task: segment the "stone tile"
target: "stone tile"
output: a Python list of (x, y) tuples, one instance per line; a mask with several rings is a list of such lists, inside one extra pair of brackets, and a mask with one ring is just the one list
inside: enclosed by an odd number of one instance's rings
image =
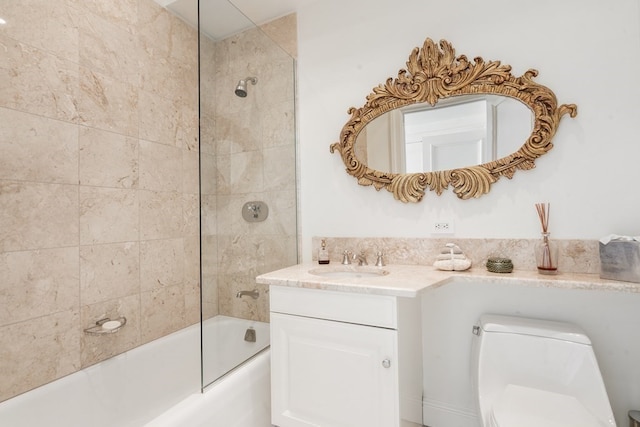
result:
[(270, 286), (261, 284), (255, 284), (256, 288), (259, 291), (260, 295), (256, 302), (256, 315), (255, 320), (263, 322), (269, 322), (270, 319), (269, 314), (270, 310), (269, 297), (268, 291)]
[(134, 348), (140, 345), (140, 296), (136, 295), (120, 298), (82, 307), (81, 316), (82, 329), (90, 328), (98, 321), (105, 318), (115, 319), (121, 317), (126, 317), (126, 324), (118, 331), (112, 334), (94, 335), (83, 333), (81, 341), (81, 358), (82, 368), (89, 366)]
[(78, 32), (77, 23), (79, 14), (77, 10), (69, 5), (69, 0), (52, 0), (45, 2), (38, 0), (21, 0), (19, 1), (5, 1), (2, 5), (2, 17), (9, 23), (1, 28), (4, 35), (55, 55), (66, 60), (76, 63), (78, 62)]
[(289, 55), (293, 58), (297, 58), (297, 16), (295, 12), (277, 19), (273, 20), (259, 27), (263, 31), (281, 47)]
[[(216, 145), (216, 155), (226, 155), (261, 150), (263, 141), (262, 124), (263, 117), (266, 113), (250, 98), (251, 92), (247, 98), (239, 98), (231, 91), (238, 82), (230, 81), (227, 85), (221, 84), (222, 93), (217, 96), (218, 101), (215, 122), (214, 134)], [(233, 108), (234, 103), (237, 107)], [(249, 90), (253, 89), (252, 85)]]
[(184, 327), (186, 323), (185, 318), (185, 304), (184, 287), (180, 285), (157, 288), (153, 290), (141, 293), (141, 341), (145, 343), (174, 332)]
[(80, 65), (100, 74), (119, 81), (125, 82), (138, 87), (140, 79), (140, 48), (134, 27), (124, 28), (103, 17), (90, 13), (84, 13), (79, 20), (79, 60)]
[(78, 245), (78, 223), (73, 219), (78, 217), (78, 190), (76, 186), (56, 184), (43, 184), (24, 182), (0, 181), (0, 242), (0, 251), (13, 251), (70, 246)]
[(185, 317), (186, 325), (190, 325), (199, 322), (201, 309), (200, 286), (200, 236), (184, 237), (184, 281), (185, 303)]
[(292, 144), (289, 146), (277, 147), (263, 150), (264, 191), (277, 191), (286, 190), (295, 191), (296, 175), (296, 158), (294, 145)]
[(200, 212), (199, 199), (198, 195), (190, 194), (183, 194), (183, 229), (182, 234), (185, 236), (198, 236), (200, 233)]
[(262, 299), (268, 298), (268, 294), (261, 293), (258, 299), (254, 299), (246, 296), (239, 298), (235, 297), (237, 293), (242, 290), (251, 290), (256, 289), (255, 274), (250, 271), (245, 273), (231, 274), (223, 274), (218, 277), (219, 282), (218, 289), (219, 293), (218, 302), (220, 314), (245, 319), (258, 320), (266, 316), (260, 312), (263, 310), (262, 304), (258, 302)]
[(178, 239), (169, 239), (142, 241), (140, 244), (140, 273), (141, 289), (143, 292), (153, 290), (162, 287), (166, 287), (184, 284), (184, 275), (185, 259), (183, 238)]
[(581, 240), (571, 239), (569, 240), (558, 240), (559, 258), (559, 268), (564, 272), (600, 274), (599, 240)]
[(140, 292), (140, 245), (136, 242), (126, 242), (113, 244), (84, 246), (80, 247), (80, 273), (81, 305), (87, 305), (137, 294)]
[(186, 63), (194, 60), (197, 50), (197, 31), (190, 27), (181, 19), (173, 15), (165, 9), (159, 6), (156, 2), (143, 0), (138, 0), (138, 27), (141, 40), (146, 50), (158, 50), (164, 55), (180, 62)]
[(185, 285), (185, 290), (184, 294), (185, 300), (185, 326), (193, 325), (200, 321), (200, 309), (201, 305), (200, 296), (200, 287), (193, 285)]
[(218, 235), (218, 269), (219, 273), (230, 275), (233, 274), (245, 273), (249, 271), (255, 271), (258, 260), (264, 259), (265, 253), (265, 238), (262, 236), (246, 235)]
[(186, 325), (191, 325), (200, 321), (200, 236), (184, 237), (184, 297), (185, 319)]
[(78, 180), (78, 129), (76, 125), (6, 108), (0, 108), (0, 123), (12, 124), (8, 126), (0, 126), (0, 179), (8, 179), (54, 183), (77, 184)]
[(266, 55), (263, 62), (259, 65), (261, 80), (270, 83), (264, 86), (261, 91), (256, 93), (256, 102), (260, 105), (273, 105), (282, 102), (292, 102), (295, 95), (295, 87), (294, 74), (295, 62), (287, 55), (277, 50), (270, 49), (273, 55)]
[(216, 126), (215, 112), (202, 103), (206, 102), (206, 97), (205, 100), (201, 100), (200, 136), (201, 137), (200, 148), (200, 153), (212, 155), (216, 154), (217, 147), (216, 134), (217, 129)]
[(139, 203), (137, 190), (123, 189), (114, 189), (80, 186), (80, 245), (88, 245), (106, 243), (135, 241), (139, 239)]
[(202, 275), (209, 277), (215, 277), (219, 271), (218, 266), (218, 236), (214, 235), (203, 235), (201, 239)]
[(115, 132), (134, 137), (138, 137), (138, 91), (137, 87), (104, 75), (85, 67), (80, 67), (80, 92), (78, 98), (78, 109), (80, 116), (79, 124)]
[(198, 121), (197, 104), (191, 105), (179, 100), (173, 100), (164, 98), (145, 91), (141, 91), (139, 106), (139, 134), (141, 139), (191, 150), (197, 150), (198, 138)]
[(79, 165), (80, 185), (99, 186), (115, 188), (138, 188), (139, 179), (138, 140), (134, 138), (111, 132), (104, 131), (97, 129), (81, 127), (79, 137)]
[(0, 35), (0, 48), (3, 52), (0, 64), (0, 95), (0, 106), (74, 123), (79, 122), (79, 113), (77, 108), (79, 96), (79, 70), (78, 64), (58, 57), (34, 47)]
[(106, 2), (99, 0), (69, 0), (84, 14), (89, 13), (97, 15), (123, 28), (135, 28), (138, 21), (138, 3), (147, 3), (148, 0), (118, 0), (114, 0)]
[(207, 319), (215, 316), (219, 314), (218, 299), (217, 276), (207, 276), (203, 275), (202, 286), (201, 293), (202, 291), (202, 307), (201, 307), (203, 318)]
[(250, 152), (227, 155), (217, 157), (218, 174), (217, 178), (218, 190), (218, 194), (234, 194), (262, 191), (264, 186), (264, 177), (263, 154), (259, 150)]
[(198, 105), (198, 81), (197, 46), (195, 46), (190, 56), (183, 61), (175, 59), (161, 48), (140, 49), (139, 60), (141, 64), (140, 75), (140, 86), (142, 90), (167, 99), (181, 100), (189, 105)]
[(263, 144), (264, 148), (287, 146), (295, 153), (295, 118), (294, 103), (291, 99), (276, 103), (271, 103), (268, 108), (264, 109), (262, 118), (260, 124), (262, 128)]
[(140, 188), (145, 190), (166, 191), (182, 191), (183, 184), (182, 179), (182, 150), (176, 147), (142, 140), (140, 142), (140, 155), (139, 159), (140, 169)]
[(181, 193), (147, 191), (141, 190), (139, 194), (140, 198), (140, 239), (145, 240), (172, 238), (176, 238), (180, 237), (183, 229), (183, 202)]
[(254, 231), (264, 223), (249, 223), (244, 220), (241, 213), (244, 203), (252, 200), (256, 200), (260, 195), (256, 193), (248, 193), (250, 194), (228, 195), (220, 195), (216, 197), (217, 204), (215, 205), (216, 209), (215, 215), (213, 221), (216, 227), (215, 231), (220, 230), (220, 235), (234, 235), (248, 234), (249, 230)]
[(201, 233), (204, 236), (212, 236), (217, 233), (218, 221), (217, 217), (218, 213), (217, 203), (218, 197), (214, 195), (203, 195), (201, 197), (201, 207), (200, 211)]
[[(457, 244), (472, 262), (472, 267), (483, 269), (489, 257), (506, 257), (511, 259), (516, 270), (535, 271), (536, 267), (534, 248), (537, 239), (489, 239), (467, 238), (329, 238), (327, 242), (331, 260), (340, 260), (342, 251), (346, 249), (353, 251), (365, 250), (371, 259), (378, 250), (384, 251), (387, 264), (426, 265), (432, 265), (437, 254), (450, 242)], [(568, 240), (562, 239), (557, 241), (560, 251), (558, 263), (562, 273), (595, 274), (599, 272), (598, 240)], [(312, 250), (315, 259), (321, 238), (313, 236), (312, 243)]]
[[(273, 271), (290, 266), (294, 265), (298, 263), (297, 254), (297, 243), (295, 234), (288, 236), (272, 236), (265, 240), (263, 244), (265, 248), (264, 251), (264, 256), (257, 261), (256, 266), (257, 273), (256, 275)], [(371, 257), (371, 264), (375, 263), (375, 258)]]
[(0, 327), (0, 378), (0, 400), (6, 399), (51, 381), (55, 380), (80, 369), (80, 358), (79, 345), (81, 332), (79, 326), (79, 310), (69, 310), (31, 319), (26, 321)]
[(184, 256), (184, 282), (186, 286), (190, 286), (194, 288), (199, 288), (200, 284), (200, 240), (199, 236), (192, 236), (183, 238)]
[[(216, 224), (221, 234), (230, 234), (260, 236), (264, 239), (273, 236), (296, 235), (296, 199), (293, 191), (278, 191), (276, 192), (250, 193), (235, 195), (221, 195), (217, 197), (217, 207)], [(268, 206), (269, 212), (267, 219), (261, 222), (252, 223), (245, 221), (241, 215), (242, 209), (245, 203), (257, 200), (262, 201)]]
[(15, 252), (8, 252), (0, 253), (0, 300), (0, 327), (34, 318), (49, 315), (54, 313), (79, 309), (78, 247)]
[(217, 168), (217, 161), (216, 156), (211, 154), (201, 153), (200, 155), (201, 169), (200, 173), (201, 177), (201, 194), (206, 195), (215, 195), (217, 192), (217, 179), (218, 175)]
[(199, 153), (196, 151), (182, 150), (182, 192), (188, 194), (199, 194)]

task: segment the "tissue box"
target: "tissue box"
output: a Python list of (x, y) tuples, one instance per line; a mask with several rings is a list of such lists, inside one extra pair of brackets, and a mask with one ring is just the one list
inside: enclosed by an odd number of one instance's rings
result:
[(640, 283), (640, 242), (636, 241), (611, 241), (605, 245), (599, 242), (600, 263), (601, 267), (600, 278), (607, 279)]

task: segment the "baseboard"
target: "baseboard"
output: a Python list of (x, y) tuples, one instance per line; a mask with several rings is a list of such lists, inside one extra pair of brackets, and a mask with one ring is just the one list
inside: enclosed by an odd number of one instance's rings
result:
[(480, 425), (475, 409), (459, 407), (443, 402), (428, 399), (424, 399), (422, 404), (423, 410), (423, 424), (427, 427), (477, 427)]
[(422, 414), (423, 410), (422, 406), (423, 404), (421, 396), (401, 396), (400, 403), (401, 427), (407, 427), (422, 426)]

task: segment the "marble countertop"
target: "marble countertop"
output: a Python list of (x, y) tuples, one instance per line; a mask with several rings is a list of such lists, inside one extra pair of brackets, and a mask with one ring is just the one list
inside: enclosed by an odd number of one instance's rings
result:
[(543, 275), (535, 271), (515, 270), (511, 273), (491, 273), (482, 268), (473, 268), (463, 272), (441, 271), (431, 266), (415, 265), (390, 265), (382, 267), (367, 266), (367, 270), (378, 269), (384, 270), (389, 273), (380, 276), (354, 277), (330, 277), (311, 274), (309, 270), (330, 271), (340, 271), (346, 267), (357, 269), (357, 267), (338, 264), (320, 265), (316, 263), (304, 263), (260, 275), (255, 280), (260, 284), (319, 289), (404, 297), (415, 297), (424, 292), (452, 282), (474, 282), (523, 285), (539, 287), (591, 290), (599, 290), (640, 293), (640, 283), (635, 283), (601, 279), (598, 274), (581, 274), (559, 273), (555, 275)]

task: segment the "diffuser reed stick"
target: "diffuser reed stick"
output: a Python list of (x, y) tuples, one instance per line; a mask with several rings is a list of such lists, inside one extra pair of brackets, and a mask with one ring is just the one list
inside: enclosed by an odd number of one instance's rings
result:
[(542, 203), (538, 203), (537, 202), (536, 207), (541, 224), (543, 233), (548, 233), (548, 225), (550, 209), (550, 204), (548, 203), (544, 204)]
[(537, 203), (535, 206), (540, 220), (542, 231), (542, 241), (537, 245), (536, 250), (537, 266), (540, 273), (547, 274), (554, 274), (557, 270), (557, 254), (554, 247), (552, 247), (549, 237), (549, 227), (550, 205), (549, 203)]

